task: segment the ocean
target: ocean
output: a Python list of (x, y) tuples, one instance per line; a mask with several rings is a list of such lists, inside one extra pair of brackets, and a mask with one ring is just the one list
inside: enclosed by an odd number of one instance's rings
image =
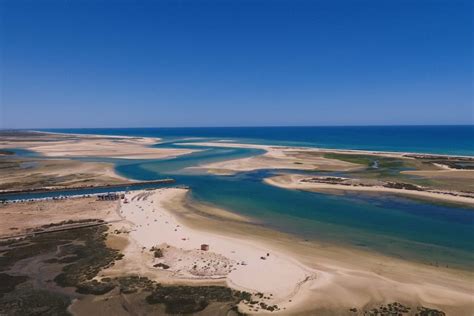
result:
[[(282, 189), (265, 184), (262, 179), (282, 171), (266, 170), (242, 172), (232, 176), (221, 176), (192, 171), (186, 168), (206, 163), (253, 156), (263, 152), (259, 150), (238, 148), (199, 147), (204, 150), (172, 159), (156, 160), (103, 160), (115, 162), (117, 173), (130, 178), (144, 180), (172, 177), (180, 184), (190, 186), (192, 200), (205, 203), (253, 218), (258, 223), (299, 237), (303, 239), (356, 248), (399, 258), (469, 270), (474, 269), (474, 246), (472, 242), (474, 235), (474, 208), (428, 202), (392, 195), (355, 193), (339, 195), (316, 193)], [(187, 147), (179, 143), (223, 139), (240, 142), (280, 145), (294, 145), (314, 147), (464, 155), (474, 156), (473, 138), (474, 126), (421, 126), (391, 127), (289, 127), (233, 128), (175, 128), (113, 129), (66, 129), (48, 131), (71, 133), (161, 137), (164, 143), (155, 147)]]
[(160, 137), (166, 140), (181, 138), (190, 138), (199, 137), (215, 139), (230, 139), (242, 142), (263, 144), (304, 146), (337, 149), (351, 149), (384, 151), (426, 153), (474, 156), (474, 125), (464, 125), (462, 126), (385, 126), (319, 127), (226, 127), (204, 128), (114, 128), (74, 129), (45, 129), (44, 131), (73, 133), (117, 135)]

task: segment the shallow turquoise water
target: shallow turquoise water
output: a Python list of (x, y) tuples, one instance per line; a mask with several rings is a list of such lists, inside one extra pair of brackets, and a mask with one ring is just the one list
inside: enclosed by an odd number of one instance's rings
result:
[(353, 149), (404, 152), (411, 152), (462, 155), (474, 156), (474, 125), (465, 125), (463, 126), (375, 126), (323, 127), (249, 127), (191, 128), (129, 128), (67, 129), (47, 130), (55, 132), (119, 135), (159, 137), (169, 139), (194, 138), (199, 137), (210, 139), (231, 139), (239, 142), (260, 143), (278, 145), (292, 145), (341, 149)]
[[(474, 209), (448, 205), (436, 204), (388, 195), (352, 194), (339, 195), (323, 194), (283, 189), (267, 185), (261, 180), (274, 173), (283, 171), (267, 170), (240, 173), (233, 176), (215, 176), (187, 168), (210, 162), (247, 157), (262, 153), (258, 150), (237, 148), (197, 147), (203, 151), (165, 160), (142, 160), (138, 161), (107, 159), (86, 159), (114, 162), (119, 173), (130, 178), (148, 180), (169, 177), (176, 179), (177, 183), (189, 186), (194, 200), (224, 208), (234, 212), (252, 217), (261, 224), (308, 239), (349, 246), (412, 260), (472, 270), (474, 266), (474, 245), (473, 240)], [(425, 152), (474, 154), (464, 135), (472, 130), (471, 126), (459, 129), (440, 129), (436, 133), (449, 132), (438, 145), (433, 141), (428, 141), (431, 147)], [(153, 130), (127, 130), (121, 135), (167, 137), (167, 143), (155, 146), (160, 147), (184, 147), (178, 143), (190, 141), (173, 134), (183, 134), (187, 137), (202, 136), (188, 131), (179, 133), (175, 131), (162, 135)], [(415, 145), (432, 129), (424, 130), (420, 135), (416, 134), (417, 129), (406, 130), (401, 134), (414, 133), (410, 147), (399, 146), (404, 142), (393, 136), (389, 137), (388, 145), (379, 146), (375, 143), (363, 149), (375, 149), (407, 151), (424, 151)], [(366, 141), (366, 136), (356, 135), (343, 144), (339, 142), (339, 147), (350, 146), (350, 142), (356, 143)], [(120, 130), (90, 130), (87, 132), (120, 135)], [(271, 140), (258, 140), (262, 143), (288, 142), (295, 143), (301, 140), (289, 141), (275, 138)], [(219, 139), (217, 134), (223, 131), (210, 131), (212, 139), (196, 139), (192, 141), (204, 141)], [(462, 135), (458, 143), (452, 139), (449, 145), (448, 139)], [(339, 133), (349, 137), (348, 131)], [(385, 129), (382, 135), (390, 131)], [(70, 132), (85, 132), (75, 130)], [(375, 139), (381, 139), (379, 134)], [(363, 135), (369, 132), (364, 130)]]
[(211, 161), (247, 156), (255, 154), (252, 150), (212, 148), (200, 153), (196, 153), (170, 160), (142, 162), (117, 166), (117, 171), (125, 176), (137, 179), (148, 180), (168, 176), (175, 178), (179, 184), (190, 186), (193, 199), (227, 209), (237, 213), (249, 216), (267, 226), (299, 236), (303, 239), (312, 239), (370, 250), (394, 256), (418, 260), (423, 262), (434, 263), (471, 269), (473, 260), (473, 230), (474, 216), (473, 209), (428, 203), (394, 196), (379, 196), (364, 194), (333, 195), (282, 189), (264, 184), (261, 179), (280, 171), (263, 170), (252, 172), (245, 172), (232, 176), (219, 176), (190, 172), (183, 168)]

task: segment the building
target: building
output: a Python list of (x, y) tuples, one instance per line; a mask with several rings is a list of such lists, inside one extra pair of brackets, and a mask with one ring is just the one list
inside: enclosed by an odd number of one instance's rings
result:
[(201, 244), (201, 250), (206, 251), (210, 250), (209, 249), (209, 245), (207, 244)]
[(101, 201), (112, 201), (117, 200), (121, 197), (120, 196), (119, 194), (109, 193), (107, 194), (98, 195), (98, 200)]

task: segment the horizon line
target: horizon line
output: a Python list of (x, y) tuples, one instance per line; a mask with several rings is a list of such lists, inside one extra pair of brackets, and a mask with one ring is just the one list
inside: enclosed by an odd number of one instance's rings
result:
[(379, 124), (349, 125), (301, 125), (240, 125), (218, 126), (160, 126), (147, 126), (139, 127), (135, 126), (127, 127), (120, 126), (104, 127), (34, 127), (8, 128), (0, 128), (0, 130), (44, 130), (46, 129), (51, 130), (74, 129), (147, 129), (168, 129), (191, 128), (261, 128), (275, 128), (282, 127), (280, 128), (301, 127), (418, 127), (447, 127), (474, 126), (474, 122), (470, 124), (389, 124), (383, 125)]

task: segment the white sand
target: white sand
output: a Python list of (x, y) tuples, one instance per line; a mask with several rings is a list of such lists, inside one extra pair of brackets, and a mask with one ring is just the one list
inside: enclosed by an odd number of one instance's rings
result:
[(34, 151), (48, 157), (93, 157), (110, 158), (133, 159), (167, 159), (194, 152), (199, 150), (174, 148), (161, 148), (149, 147), (159, 142), (159, 138), (137, 137), (127, 137), (92, 135), (59, 134), (54, 138), (56, 134), (51, 134), (51, 139), (43, 137), (33, 141), (25, 141), (20, 143), (16, 140), (10, 141), (0, 141), (0, 148), (6, 149), (19, 147)]
[[(233, 142), (228, 140), (221, 140), (223, 141), (207, 142), (183, 143), (181, 144), (183, 145), (209, 146), (235, 148), (251, 148), (262, 149), (267, 151), (278, 150), (293, 150), (313, 152), (328, 153), (355, 154), (359, 154), (388, 157), (413, 159), (415, 158), (405, 157), (405, 155), (432, 155), (427, 153), (405, 152), (375, 151), (368, 150), (348, 149), (337, 149), (313, 147), (300, 147), (276, 145), (265, 145)], [(471, 156), (438, 154), (433, 154), (434, 156), (445, 157), (473, 158)]]
[(326, 169), (346, 171), (360, 168), (360, 165), (355, 164), (339, 160), (325, 158), (320, 155), (313, 155), (322, 151), (311, 148), (261, 145), (232, 143), (218, 142), (204, 142), (202, 143), (190, 143), (185, 145), (213, 146), (233, 148), (248, 148), (264, 150), (265, 154), (249, 157), (223, 161), (205, 164), (197, 167), (192, 167), (189, 169), (205, 169), (212, 174), (228, 175), (243, 171), (250, 171), (262, 169), (284, 169), (307, 170)]
[[(124, 262), (134, 260), (134, 264), (125, 264), (126, 270), (121, 270), (124, 266), (119, 262), (114, 266), (115, 272), (135, 272), (152, 277), (166, 270), (152, 266), (160, 262), (169, 265), (170, 280), (193, 283), (197, 280), (225, 280), (230, 287), (255, 293), (260, 291), (268, 298), (260, 301), (280, 307), (280, 313), (306, 312), (317, 309), (346, 314), (350, 307), (365, 308), (374, 304), (387, 303), (395, 301), (441, 309), (449, 315), (469, 315), (474, 307), (472, 296), (472, 277), (450, 271), (391, 258), (360, 253), (353, 250), (340, 251), (333, 247), (300, 249), (298, 243), (287, 246), (271, 244), (253, 235), (244, 235), (239, 238), (226, 234), (224, 228), (218, 232), (192, 228), (182, 224), (170, 210), (170, 203), (183, 203), (187, 189), (166, 188), (153, 191), (137, 191), (126, 194), (130, 203), (122, 204), (120, 214), (131, 224), (130, 245), (124, 251), (125, 257)], [(164, 250), (164, 258), (153, 258), (150, 251), (152, 246), (158, 246)], [(250, 308), (244, 303), (240, 303), (241, 312), (269, 313), (261, 309)], [(198, 250), (203, 243), (211, 245), (209, 252)]]
[[(287, 174), (278, 176), (271, 177), (264, 180), (265, 183), (279, 187), (289, 189), (295, 189), (312, 191), (331, 190), (349, 191), (372, 192), (380, 192), (405, 195), (429, 199), (440, 200), (451, 202), (474, 205), (474, 198), (463, 196), (457, 196), (449, 194), (447, 191), (421, 191), (401, 189), (382, 187), (384, 186), (355, 186), (335, 184), (325, 183), (305, 182), (301, 181), (309, 177), (303, 175)], [(457, 194), (462, 194), (459, 192), (451, 192)]]
[[(120, 214), (135, 225), (129, 236), (140, 245), (148, 248), (165, 244), (172, 246), (169, 249), (165, 248), (165, 258), (161, 261), (170, 265), (176, 277), (188, 278), (194, 275), (193, 270), (194, 262), (202, 260), (213, 260), (212, 268), (218, 260), (232, 266), (229, 272), (221, 268), (214, 274), (203, 276), (208, 278), (217, 277), (226, 277), (228, 283), (232, 288), (252, 292), (261, 292), (273, 296), (267, 303), (276, 304), (280, 307), (288, 305), (290, 299), (297, 294), (300, 286), (307, 279), (315, 278), (315, 271), (305, 267), (285, 254), (271, 251), (266, 247), (251, 240), (243, 238), (239, 240), (221, 235), (192, 229), (181, 224), (163, 207), (162, 201), (167, 201), (177, 196), (186, 194), (186, 189), (162, 189), (145, 193), (146, 200), (133, 198), (138, 193), (127, 194), (128, 204), (123, 204)], [(208, 244), (210, 248), (209, 252), (199, 251), (201, 244)], [(177, 249), (182, 250), (180, 254), (176, 255)]]

